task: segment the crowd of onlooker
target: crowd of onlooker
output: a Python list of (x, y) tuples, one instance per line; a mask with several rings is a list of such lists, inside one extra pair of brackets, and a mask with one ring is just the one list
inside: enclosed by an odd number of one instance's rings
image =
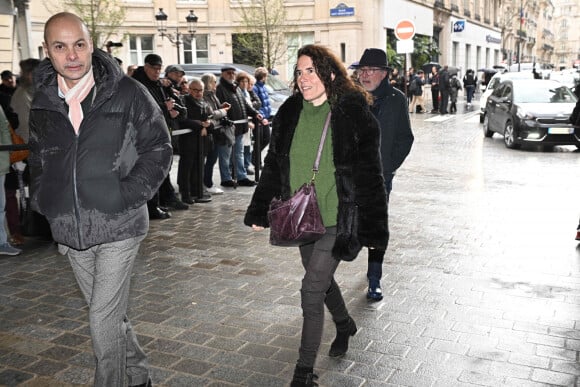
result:
[[(219, 79), (212, 73), (205, 74), (199, 78), (187, 77), (181, 65), (164, 66), (162, 58), (156, 54), (150, 54), (145, 57), (143, 66), (132, 65), (126, 66), (126, 75), (141, 83), (149, 92), (161, 109), (172, 136), (173, 153), (179, 155), (177, 181), (172, 182), (168, 173), (157, 193), (147, 204), (150, 219), (166, 219), (172, 216), (170, 210), (187, 210), (195, 203), (205, 203), (211, 201), (211, 195), (223, 194), (225, 190), (239, 186), (253, 186), (257, 183), (252, 177), (262, 165), (261, 154), (269, 142), (272, 113), (268, 92), (265, 85), (269, 72), (263, 67), (257, 68), (254, 74), (239, 72), (233, 66), (222, 67)], [(20, 61), (20, 77), (8, 70), (1, 72), (0, 101), (1, 145), (13, 144), (17, 135), (25, 145), (29, 139), (28, 116), (34, 93), (33, 71), (41, 61), (33, 58)], [(22, 226), (25, 216), (24, 209), (28, 194), (28, 171), (26, 160), (11, 163), (8, 156), (14, 152), (0, 152), (0, 174), (4, 191), (0, 193), (5, 202), (5, 212), (1, 213), (1, 222), (7, 224), (7, 232), (0, 231), (0, 255), (18, 255), (24, 242)], [(221, 180), (214, 185), (213, 172), (217, 163)], [(259, 149), (253, 149), (254, 138), (259, 135)], [(47, 224), (42, 224), (46, 229), (46, 234), (50, 232)], [(35, 218), (42, 220), (42, 216), (34, 213)], [(118, 65), (123, 66), (121, 61), (117, 60)]]
[[(467, 102), (467, 108), (471, 107), (472, 101), (478, 81), (477, 76), (473, 69), (468, 69), (461, 82), (455, 71), (450, 71), (448, 66), (433, 65), (429, 70), (416, 70), (411, 66), (403, 75), (397, 67), (393, 67), (389, 74), (390, 84), (397, 89), (404, 93), (408, 97), (409, 113), (417, 113), (448, 114), (457, 112), (457, 100), (459, 91), (464, 89)], [(424, 96), (425, 92), (424, 85), (429, 85), (431, 94), (432, 108), (429, 110), (426, 105)]]

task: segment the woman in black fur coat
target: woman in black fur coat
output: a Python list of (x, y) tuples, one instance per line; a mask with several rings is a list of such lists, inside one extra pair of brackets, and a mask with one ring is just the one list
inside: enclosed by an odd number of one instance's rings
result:
[(349, 314), (333, 274), (341, 260), (352, 261), (363, 247), (386, 249), (388, 238), (386, 198), (379, 149), (380, 138), (379, 125), (369, 109), (370, 96), (350, 79), (343, 65), (331, 51), (320, 45), (307, 45), (298, 50), (298, 59), (294, 76), (294, 94), (283, 103), (274, 119), (271, 143), (266, 157), (263, 172), (244, 219), (244, 223), (258, 231), (268, 227), (267, 212), (272, 198), (279, 197), (286, 199), (312, 176), (312, 168), (326, 116), (331, 112), (331, 123), (320, 162), (320, 171), (316, 177), (318, 202), (327, 232), (320, 240), (299, 247), (305, 273), (301, 290), (301, 303), (303, 311), (302, 338), (292, 386), (315, 386), (313, 368), (322, 337), (324, 317), (324, 304), (328, 308), (336, 325), (337, 335), (330, 348), (329, 356), (342, 356), (347, 352), (349, 339), (357, 332), (356, 324)]

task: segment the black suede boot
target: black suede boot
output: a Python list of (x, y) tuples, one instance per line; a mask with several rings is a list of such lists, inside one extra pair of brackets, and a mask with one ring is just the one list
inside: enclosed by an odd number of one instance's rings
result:
[(318, 386), (315, 380), (319, 377), (313, 373), (313, 368), (304, 367), (296, 366), (293, 377), (290, 387), (311, 387)]
[(350, 337), (355, 335), (357, 331), (356, 325), (353, 319), (349, 316), (348, 320), (336, 324), (337, 334), (335, 339), (332, 343), (329, 352), (329, 357), (337, 357), (346, 354), (348, 349), (349, 341)]

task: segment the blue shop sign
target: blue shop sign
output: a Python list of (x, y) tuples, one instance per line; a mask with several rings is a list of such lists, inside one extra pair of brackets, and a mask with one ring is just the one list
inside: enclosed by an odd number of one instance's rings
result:
[(453, 32), (461, 32), (465, 30), (465, 20), (458, 20), (453, 23)]
[(347, 16), (353, 16), (354, 14), (354, 7), (349, 7), (344, 3), (340, 3), (335, 7), (337, 8), (331, 8), (330, 11), (330, 16), (332, 17)]

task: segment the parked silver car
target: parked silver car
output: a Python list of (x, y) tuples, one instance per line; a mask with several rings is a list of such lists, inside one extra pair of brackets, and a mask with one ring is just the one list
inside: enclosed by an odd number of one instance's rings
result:
[[(214, 63), (210, 64), (179, 64), (184, 70), (187, 77), (200, 77), (206, 73), (212, 73), (219, 79), (221, 72), (221, 68), (225, 66), (230, 66), (236, 68), (237, 72), (243, 71), (253, 76), (256, 68), (245, 64), (219, 63)], [(272, 112), (273, 117), (275, 115), (279, 107), (291, 94), (291, 90), (288, 85), (275, 75), (269, 74), (266, 81), (266, 87), (268, 91), (271, 102)]]

